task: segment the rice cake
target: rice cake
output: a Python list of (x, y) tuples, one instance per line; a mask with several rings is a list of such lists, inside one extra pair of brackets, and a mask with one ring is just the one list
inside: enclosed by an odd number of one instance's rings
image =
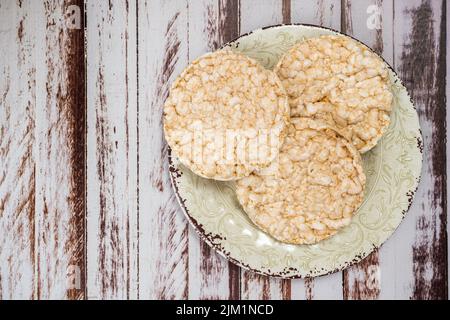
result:
[(218, 180), (232, 180), (247, 176), (255, 170), (267, 166), (277, 156), (284, 136), (290, 113), (287, 96), (281, 82), (273, 71), (265, 69), (254, 60), (239, 53), (228, 50), (220, 50), (203, 56), (192, 62), (176, 80), (172, 86), (164, 107), (164, 128), (166, 140), (181, 163), (188, 167), (195, 173), (201, 176)]
[(279, 158), (264, 170), (237, 181), (237, 197), (244, 210), (252, 221), (264, 231), (280, 241), (293, 244), (312, 244), (332, 236), (341, 228), (349, 224), (352, 217), (362, 203), (366, 179), (363, 171), (361, 156), (354, 146), (341, 136), (324, 121), (307, 118), (292, 118), (285, 141), (280, 151)]
[(370, 49), (349, 37), (337, 35), (327, 35), (316, 38), (311, 38), (297, 44), (282, 57), (275, 68), (287, 92), (292, 116), (298, 116), (324, 119), (340, 130), (340, 131), (362, 154), (375, 146), (389, 125), (390, 120), (389, 115), (392, 108), (392, 94), (389, 89), (389, 76), (385, 63)]

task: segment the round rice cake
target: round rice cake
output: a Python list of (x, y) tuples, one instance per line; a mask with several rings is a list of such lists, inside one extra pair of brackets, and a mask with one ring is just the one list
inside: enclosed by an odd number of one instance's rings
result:
[(228, 50), (221, 50), (204, 55), (191, 63), (174, 82), (164, 106), (164, 128), (166, 140), (181, 163), (188, 167), (195, 173), (201, 176), (218, 180), (232, 180), (247, 176), (255, 170), (267, 166), (277, 156), (284, 137), (290, 114), (287, 96), (281, 82), (273, 71), (265, 69), (255, 61), (242, 54)]
[(237, 196), (240, 203), (251, 220), (264, 231), (280, 241), (293, 244), (312, 244), (325, 239), (333, 235), (341, 228), (349, 224), (352, 217), (363, 201), (366, 178), (362, 166), (361, 156), (354, 146), (341, 136), (324, 121), (307, 118), (292, 118), (285, 141), (280, 151), (279, 158), (264, 170), (237, 181)]
[(324, 119), (340, 130), (340, 131), (362, 154), (375, 146), (389, 125), (390, 120), (389, 115), (392, 108), (392, 94), (389, 88), (389, 75), (386, 65), (377, 55), (364, 45), (348, 37), (339, 35), (326, 35), (316, 38), (311, 38), (297, 44), (286, 53), (278, 63), (275, 69), (287, 92), (292, 116), (298, 116)]

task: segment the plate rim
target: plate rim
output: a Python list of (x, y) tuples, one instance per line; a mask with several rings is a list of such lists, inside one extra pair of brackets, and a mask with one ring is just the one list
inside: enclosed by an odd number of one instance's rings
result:
[[(175, 180), (182, 176), (178, 169), (175, 165), (171, 147), (167, 144), (168, 154), (169, 175), (172, 187), (181, 210), (188, 221), (190, 226), (194, 229), (198, 236), (203, 241), (218, 254), (234, 264), (248, 271), (265, 276), (283, 279), (295, 279), (316, 278), (323, 277), (338, 272), (342, 271), (365, 260), (368, 256), (376, 250), (381, 248), (392, 236), (397, 230), (403, 221), (413, 202), (420, 183), (422, 178), (423, 158), (423, 138), (420, 121), (416, 107), (408, 90), (401, 79), (391, 65), (379, 54), (362, 41), (335, 29), (318, 25), (305, 23), (290, 23), (288, 24), (276, 24), (258, 28), (243, 34), (223, 44), (215, 50), (220, 50), (232, 45), (242, 38), (262, 30), (286, 27), (307, 27), (328, 30), (352, 39), (364, 46), (381, 58), (395, 76), (396, 79), (405, 90), (407, 96), (413, 108), (417, 115), (419, 127), (417, 139), (418, 139), (418, 148), (420, 155), (420, 170), (418, 175), (415, 180), (416, 182), (407, 193), (408, 201), (408, 206), (402, 212), (402, 216), (399, 223), (393, 230), (391, 234), (379, 245), (373, 245), (372, 248), (355, 256), (353, 260), (346, 262), (337, 268), (322, 274), (306, 276), (297, 273), (289, 275), (256, 269), (245, 263), (232, 257), (230, 253), (210, 239), (200, 223), (194, 217), (189, 214), (189, 210), (185, 204), (186, 199), (183, 200), (181, 196)], [(213, 238), (218, 237), (215, 234)]]

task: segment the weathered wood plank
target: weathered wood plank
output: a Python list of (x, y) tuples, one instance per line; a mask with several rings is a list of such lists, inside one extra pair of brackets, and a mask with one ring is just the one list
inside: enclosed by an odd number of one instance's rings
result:
[(339, 30), (340, 29), (341, 11), (341, 0), (291, 0), (292, 4), (291, 13), (292, 11), (292, 22), (297, 23), (304, 23), (318, 25), (328, 27)]
[(342, 272), (337, 272), (332, 274), (316, 278), (302, 279), (292, 280), (292, 299), (299, 300), (342, 300), (343, 296), (342, 283)]
[[(412, 97), (419, 114), (424, 142), (423, 164), (421, 181), (413, 204), (402, 226), (409, 229), (409, 233), (404, 233), (401, 242), (397, 244), (398, 260), (409, 261), (407, 265), (389, 271), (399, 275), (395, 284), (396, 290), (402, 290), (402, 294), (414, 299), (448, 299), (447, 274), (447, 237), (446, 222), (447, 218), (446, 167), (446, 116), (445, 101), (446, 53), (445, 43), (446, 35), (446, 1), (418, 1), (395, 2), (394, 37), (395, 56), (394, 65)], [(409, 283), (399, 283), (405, 276), (409, 278)]]
[(32, 14), (37, 16), (32, 32), (36, 34), (36, 44), (34, 53), (36, 58), (36, 75), (35, 142), (33, 154), (35, 158), (35, 264), (35, 299), (60, 299), (64, 298), (79, 299), (85, 297), (85, 268), (84, 221), (85, 217), (84, 182), (85, 173), (84, 162), (85, 139), (84, 134), (85, 127), (84, 60), (83, 1), (46, 1), (41, 3), (33, 2)]
[[(249, 1), (241, 1), (240, 8), (240, 30), (241, 34), (249, 32), (255, 29), (267, 26), (280, 24), (286, 20), (287, 10), (285, 6), (289, 3), (278, 1), (269, 0), (259, 1), (253, 0)], [(259, 275), (245, 270), (241, 270), (241, 299), (290, 299), (291, 293), (291, 280), (282, 280)]]
[(138, 141), (139, 163), (138, 188), (139, 206), (139, 281), (140, 285), (139, 290), (140, 298), (183, 299), (188, 298), (188, 225), (177, 202), (169, 180), (167, 160), (167, 145), (163, 137), (162, 120), (163, 105), (171, 83), (188, 63), (188, 1), (138, 1), (138, 69), (139, 79), (138, 88), (139, 92), (138, 107)]
[[(200, 239), (194, 230), (190, 227), (189, 234), (189, 299), (239, 299), (240, 268), (225, 259), (217, 254), (204, 242)], [(189, 2), (188, 13), (189, 18), (188, 22), (189, 30), (188, 44), (189, 58), (190, 62), (206, 52), (215, 50), (225, 43), (235, 38), (239, 35), (239, 1), (234, 0), (230, 1), (221, 0), (216, 2), (206, 1), (199, 1)]]
[(30, 15), (33, 8), (28, 4), (19, 5), (16, 1), (5, 1), (0, 4), (0, 42), (4, 44), (0, 48), (0, 202), (0, 299), (32, 299), (35, 295), (34, 281), (35, 257), (35, 236), (34, 229), (35, 207), (35, 159), (33, 155), (33, 146), (35, 142), (36, 75), (34, 52), (36, 44), (33, 19)]
[(394, 0), (370, 0), (352, 1), (344, 0), (342, 9), (341, 16), (345, 24), (341, 26), (342, 31), (352, 36), (366, 44), (383, 57), (389, 64), (393, 63), (394, 48), (393, 47), (393, 34), (394, 4)]
[(1, 69), (1, 142), (0, 213), (1, 271), (0, 290), (2, 298), (47, 299), (82, 299), (85, 295), (85, 274), (84, 219), (85, 215), (84, 186), (84, 140), (85, 120), (83, 5), (82, 1), (49, 1), (42, 2), (22, 1), (1, 2), (1, 35), (3, 43)]
[[(36, 143), (35, 149), (36, 165), (35, 170), (36, 178), (35, 219), (37, 291), (36, 298), (41, 299), (67, 298), (72, 299), (85, 298), (85, 197), (85, 168), (84, 163), (85, 141), (85, 73), (84, 50), (84, 5), (82, 0), (70, 1), (50, 0), (41, 3), (33, 2), (34, 6), (41, 6), (30, 13), (40, 15), (42, 11), (45, 18), (33, 27), (39, 36), (37, 40), (36, 91)], [(42, 34), (37, 30), (45, 30)]]
[(291, 299), (291, 280), (286, 280), (278, 279), (260, 275), (249, 271), (241, 270), (241, 298), (244, 300), (255, 300), (287, 300)]
[[(292, 6), (291, 10), (293, 23), (306, 23), (324, 26), (339, 30), (340, 26), (341, 10), (341, 0), (292, 0)], [(334, 274), (318, 278), (302, 280), (304, 279), (292, 280), (292, 299), (305, 299), (309, 300), (316, 299), (342, 299), (342, 273), (339, 272)]]
[(273, 0), (244, 0), (240, 2), (240, 10), (241, 14), (240, 19), (240, 33), (242, 34), (247, 33), (256, 29), (272, 25), (281, 24), (286, 18), (283, 13), (287, 14), (286, 12), (288, 3), (284, 3), (283, 1)]
[[(363, 42), (385, 58), (390, 63), (392, 63), (393, 57), (393, 0), (368, 0), (353, 2), (347, 0), (343, 1), (341, 25), (341, 29), (350, 35)], [(381, 289), (381, 273), (379, 252), (376, 250), (361, 262), (343, 272), (343, 293), (344, 299), (375, 299), (379, 298)]]
[[(14, 157), (19, 166), (17, 173), (11, 168), (17, 179), (12, 186), (1, 183), (6, 196), (2, 200), (2, 207), (7, 209), (6, 216), (16, 215), (15, 223), (4, 234), (11, 243), (2, 250), (13, 250), (7, 259), (10, 264), (21, 261), (7, 278), (9, 284), (18, 286), (18, 290), (11, 286), (4, 296), (16, 296), (16, 291), (26, 295), (32, 290), (34, 298), (82, 298), (84, 294), (84, 164), (84, 53), (82, 25), (82, 2), (44, 1), (46, 2), (8, 2), (10, 12), (5, 7), (5, 14), (12, 13), (13, 25), (17, 25), (16, 38), (10, 38), (7, 47), (13, 49), (5, 55), (16, 54), (10, 58), (11, 64), (3, 68), (7, 89), (3, 95), (5, 120), (2, 124), (2, 134), (8, 135), (15, 131), (14, 136), (6, 137), (6, 144), (2, 150), (7, 164)], [(14, 103), (12, 112), (8, 94), (10, 89), (15, 94), (12, 99), (19, 101), (19, 106)], [(28, 259), (21, 260), (23, 250), (30, 250)], [(74, 19), (79, 25), (73, 23), (72, 7), (77, 14)], [(20, 243), (19, 255), (15, 256), (17, 243)], [(8, 220), (2, 218), (2, 224), (8, 228)], [(11, 176), (1, 178), (5, 183)], [(16, 200), (19, 207), (11, 206)], [(26, 186), (21, 183), (22, 179), (26, 179)], [(27, 283), (17, 282), (16, 277)], [(28, 292), (20, 291), (26, 286)], [(15, 198), (11, 199), (11, 189)], [(15, 122), (20, 121), (25, 127)], [(16, 225), (20, 221), (24, 225)], [(24, 118), (14, 118), (19, 115)]]
[(380, 292), (380, 267), (378, 250), (374, 250), (369, 256), (359, 263), (343, 271), (343, 298), (347, 300), (371, 300), (379, 298)]
[(138, 297), (138, 258), (137, 165), (137, 78), (136, 65), (137, 61), (136, 34), (136, 2), (131, 0), (102, 2), (89, 0), (86, 4), (87, 10), (87, 176), (87, 189), (88, 231), (87, 240), (88, 298), (93, 299), (125, 299)]

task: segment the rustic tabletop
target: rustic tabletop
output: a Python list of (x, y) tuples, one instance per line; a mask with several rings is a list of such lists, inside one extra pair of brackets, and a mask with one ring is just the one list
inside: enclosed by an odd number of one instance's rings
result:
[[(374, 299), (448, 299), (446, 115), (446, 43), (446, 0), (210, 0), (150, 0), (146, 1), (120, 0), (99, 1), (89, 0), (0, 0), (0, 299), (102, 299), (106, 298), (155, 299)], [(419, 114), (424, 141), (422, 180), (408, 214), (394, 235), (381, 247), (360, 263), (342, 272), (314, 279), (283, 280), (257, 275), (239, 268), (219, 256), (200, 240), (181, 213), (170, 184), (167, 166), (167, 150), (161, 126), (162, 106), (171, 82), (191, 60), (242, 34), (257, 28), (282, 23), (310, 23), (334, 28), (353, 36), (375, 49), (393, 66), (409, 90)]]

